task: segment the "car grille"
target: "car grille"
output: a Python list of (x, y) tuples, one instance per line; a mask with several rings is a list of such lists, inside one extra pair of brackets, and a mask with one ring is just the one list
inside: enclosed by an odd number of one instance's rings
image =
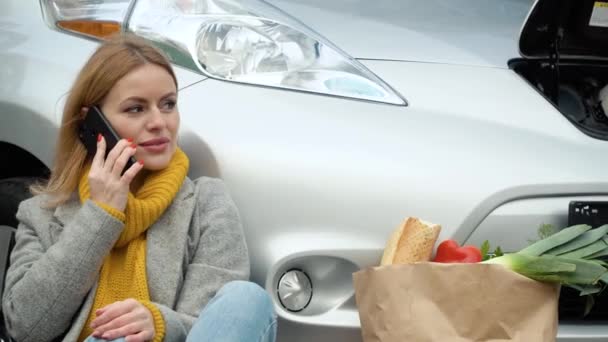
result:
[(585, 316), (584, 314), (587, 298), (584, 296), (579, 296), (578, 291), (568, 287), (562, 286), (559, 301), (559, 321), (580, 321), (591, 322), (595, 321), (600, 322), (604, 322), (608, 321), (608, 293), (605, 292), (595, 297), (595, 303), (589, 314)]

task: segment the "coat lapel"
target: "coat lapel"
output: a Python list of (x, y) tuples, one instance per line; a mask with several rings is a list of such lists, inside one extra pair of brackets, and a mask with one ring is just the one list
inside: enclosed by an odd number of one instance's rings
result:
[(176, 296), (183, 283), (184, 274), (188, 256), (188, 234), (191, 220), (196, 201), (194, 190), (194, 184), (190, 179), (186, 178), (180, 190), (171, 204), (164, 213), (147, 231), (147, 245), (146, 260), (148, 287), (151, 300), (172, 307), (176, 300)]
[(66, 334), (63, 338), (63, 342), (72, 342), (77, 340), (85, 324), (90, 312), (93, 305), (94, 297), (97, 287), (97, 283), (87, 295), (81, 307), (70, 328)]

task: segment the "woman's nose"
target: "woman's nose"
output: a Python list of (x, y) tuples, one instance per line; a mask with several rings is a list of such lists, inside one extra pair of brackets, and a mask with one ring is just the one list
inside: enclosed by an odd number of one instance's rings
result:
[(153, 108), (148, 119), (147, 126), (148, 130), (154, 130), (163, 128), (166, 126), (166, 122), (164, 117), (163, 114), (159, 108)]

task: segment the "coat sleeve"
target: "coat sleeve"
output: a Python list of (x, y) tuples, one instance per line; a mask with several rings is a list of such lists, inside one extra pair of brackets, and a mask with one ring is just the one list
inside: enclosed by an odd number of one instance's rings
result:
[(94, 284), (103, 261), (104, 256), (108, 254), (123, 228), (123, 223), (110, 215), (89, 200), (79, 209), (71, 221), (64, 226), (55, 242), (51, 245), (48, 237), (50, 226), (59, 224), (52, 220), (51, 210), (41, 208), (40, 195), (21, 203), (17, 215), (19, 225), (16, 234), (15, 246), (11, 254), (10, 265), (7, 274), (2, 303), (6, 326), (10, 335), (17, 341), (49, 341), (62, 334), (71, 326), (71, 322), (88, 292)]
[(160, 310), (165, 324), (165, 336), (164, 341), (170, 342), (177, 341), (184, 341), (189, 331), (200, 312), (208, 302), (223, 285), (231, 281), (248, 279), (250, 270), (248, 253), (240, 218), (236, 207), (229, 195), (224, 183), (220, 179), (202, 178), (196, 181), (199, 188), (199, 197), (192, 224), (196, 225), (193, 230), (201, 233), (195, 240), (194, 252), (187, 267), (183, 285), (179, 294), (175, 309), (160, 304), (156, 304)]

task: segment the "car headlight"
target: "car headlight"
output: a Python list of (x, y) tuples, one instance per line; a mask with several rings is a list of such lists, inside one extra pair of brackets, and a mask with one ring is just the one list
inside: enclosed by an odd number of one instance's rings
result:
[(322, 36), (279, 9), (261, 0), (142, 0), (138, 1), (116, 0), (95, 1), (41, 0), (43, 11), (48, 23), (55, 28), (102, 39), (119, 30), (134, 33), (150, 41), (165, 51), (173, 63), (219, 80), (279, 88), (402, 105), (406, 105), (406, 101), (387, 84), (359, 62), (335, 46)]

